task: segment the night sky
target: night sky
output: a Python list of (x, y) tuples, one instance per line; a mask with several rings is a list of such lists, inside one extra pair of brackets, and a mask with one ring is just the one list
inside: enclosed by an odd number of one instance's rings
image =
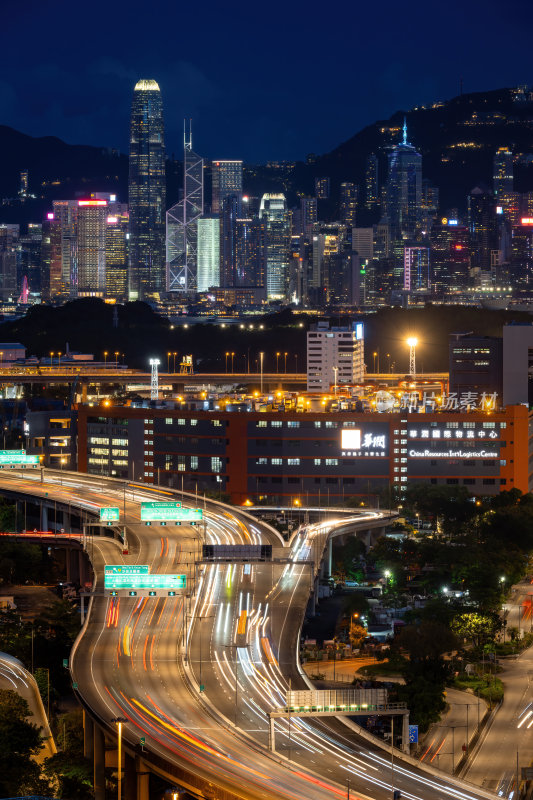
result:
[(533, 82), (533, 2), (518, 0), (452, 0), (442, 3), (411, 1), (305, 3), (301, 0), (171, 2), (64, 2), (21, 1), (4, 8), (0, 38), (0, 122), (32, 135), (56, 135), (68, 142), (117, 147), (126, 152), (132, 88), (139, 77), (157, 79), (164, 95), (167, 152), (181, 154), (183, 116), (193, 117), (194, 149), (209, 158), (243, 158), (250, 162), (304, 158), (308, 152), (325, 153), (366, 125), (401, 109), (456, 96), (462, 76), (465, 93)]

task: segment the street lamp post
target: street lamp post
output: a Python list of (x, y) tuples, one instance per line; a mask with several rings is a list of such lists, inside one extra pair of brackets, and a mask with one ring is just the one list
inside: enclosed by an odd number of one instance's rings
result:
[(123, 717), (114, 717), (111, 721), (117, 724), (118, 730), (118, 757), (117, 761), (118, 769), (118, 791), (117, 795), (119, 800), (121, 800), (122, 788), (122, 755), (121, 751), (122, 729), (122, 724), (127, 723), (127, 719)]
[(416, 347), (418, 343), (417, 337), (412, 336), (407, 339), (407, 344), (409, 347), (409, 373), (412, 378), (414, 378), (416, 374)]
[(261, 395), (263, 392), (263, 370), (264, 356), (264, 352), (260, 352), (260, 387)]
[(334, 396), (338, 395), (337, 394), (337, 381), (338, 367), (336, 366), (335, 366), (332, 368), (334, 373)]
[(287, 362), (288, 352), (284, 352), (284, 371), (285, 375), (287, 371)]
[(279, 373), (279, 358), (281, 354), (280, 352), (276, 352), (276, 373)]

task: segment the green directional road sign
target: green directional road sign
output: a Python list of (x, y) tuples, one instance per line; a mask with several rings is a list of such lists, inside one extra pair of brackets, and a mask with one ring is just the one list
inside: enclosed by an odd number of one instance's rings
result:
[(144, 747), (146, 742), (146, 738), (143, 736), (144, 737), (140, 737), (140, 745)]
[(182, 574), (145, 574), (129, 575), (109, 573), (105, 575), (104, 589), (130, 589), (139, 590), (146, 589), (150, 590), (163, 589), (169, 589), (173, 590), (186, 588), (186, 575)]
[(120, 519), (120, 511), (118, 507), (100, 507), (100, 521), (113, 522), (118, 522)]
[(121, 565), (105, 565), (105, 575), (115, 574), (130, 575), (141, 575), (149, 573), (149, 565), (127, 565), (123, 564)]
[(39, 465), (39, 455), (27, 455), (24, 450), (0, 450), (0, 466), (10, 465), (31, 466)]
[(178, 519), (177, 513), (183, 507), (180, 501), (174, 502), (141, 502), (141, 522), (174, 521)]
[(68, 668), (68, 660), (69, 659), (65, 658), (63, 660), (63, 666), (64, 668)]

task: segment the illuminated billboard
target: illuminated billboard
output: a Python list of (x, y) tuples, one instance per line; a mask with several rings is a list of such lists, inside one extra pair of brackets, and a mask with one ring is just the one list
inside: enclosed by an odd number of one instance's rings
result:
[(343, 429), (341, 433), (341, 448), (344, 450), (358, 450), (361, 446), (361, 429)]
[(342, 456), (350, 457), (355, 456), (368, 456), (372, 457), (379, 456), (385, 456), (387, 450), (388, 426), (372, 426), (371, 429), (352, 428), (350, 427), (343, 428), (341, 432), (341, 446)]

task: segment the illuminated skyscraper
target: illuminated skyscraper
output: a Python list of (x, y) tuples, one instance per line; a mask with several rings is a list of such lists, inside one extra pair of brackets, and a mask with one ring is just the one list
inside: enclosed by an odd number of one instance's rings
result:
[(387, 210), (387, 217), (393, 238), (412, 237), (421, 223), (422, 213), (422, 155), (407, 140), (407, 126), (404, 122), (402, 142), (392, 148), (388, 158), (389, 169), (386, 198)]
[(267, 299), (272, 300), (283, 299), (286, 295), (287, 290), (290, 241), (290, 221), (285, 196), (281, 194), (267, 194), (262, 195), (259, 217), (265, 224), (266, 277)]
[(184, 175), (183, 198), (166, 213), (166, 241), (167, 291), (187, 293), (197, 291), (198, 245), (198, 221), (204, 214), (204, 194), (203, 159), (192, 150), (192, 128), (189, 124), (189, 132), (184, 127)]
[(498, 251), (498, 228), (495, 203), (492, 193), (485, 187), (476, 186), (470, 193), (468, 197), (468, 223), (471, 240), (471, 266), (487, 272), (492, 271)]
[(129, 186), (130, 234), (128, 295), (130, 300), (156, 296), (165, 289), (165, 210), (166, 198), (163, 105), (159, 87), (155, 80), (139, 80), (135, 86), (132, 105), (130, 137)]
[(105, 245), (106, 270), (105, 289), (106, 297), (122, 299), (127, 298), (127, 274), (128, 240), (127, 235), (129, 223), (127, 204), (115, 204), (110, 207), (106, 218)]
[(346, 182), (341, 184), (340, 189), (340, 222), (348, 227), (356, 227), (356, 217), (358, 194), (358, 187), (355, 183)]
[(197, 252), (198, 256), (197, 287), (198, 292), (204, 292), (213, 287), (218, 287), (220, 284), (220, 222), (217, 216), (198, 218), (197, 225)]
[(223, 206), (224, 199), (231, 196), (241, 197), (243, 188), (243, 164), (241, 160), (235, 161), (224, 160), (212, 162), (212, 213), (217, 214), (221, 213)]

